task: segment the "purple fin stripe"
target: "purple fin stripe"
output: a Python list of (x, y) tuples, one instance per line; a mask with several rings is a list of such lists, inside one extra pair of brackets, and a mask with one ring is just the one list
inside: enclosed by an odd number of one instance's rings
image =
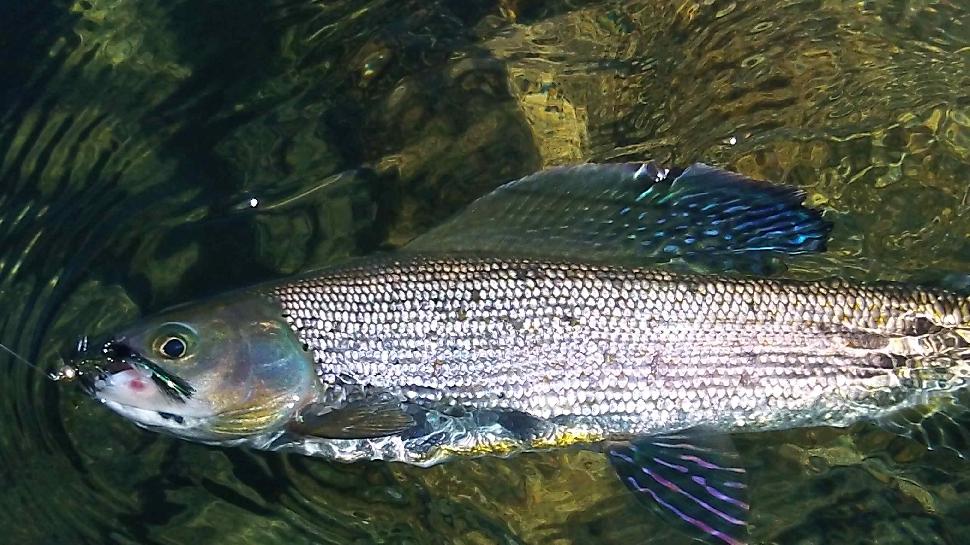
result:
[(713, 486), (708, 484), (704, 477), (698, 476), (692, 476), (691, 479), (697, 484), (701, 486), (710, 494), (716, 498), (723, 501), (737, 506), (745, 510), (749, 510), (749, 506), (747, 503), (727, 495), (723, 493)]
[(677, 449), (689, 450), (701, 452), (711, 452), (711, 450), (706, 448), (701, 447), (690, 443), (668, 443), (656, 441), (652, 441), (651, 443), (656, 446), (664, 448)]
[(686, 461), (693, 462), (703, 468), (707, 469), (729, 471), (737, 473), (746, 473), (745, 468), (726, 467), (722, 467), (692, 455), (680, 455), (679, 458)]
[(694, 526), (707, 534), (715, 537), (721, 540), (728, 545), (745, 545), (745, 544), (697, 519), (685, 514), (672, 505), (665, 501), (652, 490), (645, 487), (641, 487), (637, 481), (632, 477), (627, 477), (627, 480), (635, 491), (648, 493), (658, 504), (667, 509), (684, 521)]
[(746, 523), (719, 510), (701, 499), (696, 497), (680, 487), (676, 484), (652, 472), (646, 468), (641, 468), (641, 471), (663, 486), (674, 492), (678, 493), (688, 498), (704, 509), (732, 524), (744, 526)]
[(639, 466), (633, 458), (615, 450), (611, 450), (611, 454), (631, 464)]
[(655, 457), (651, 459), (657, 463), (679, 472), (682, 473), (688, 473), (689, 471), (687, 467), (667, 462), (661, 459)]

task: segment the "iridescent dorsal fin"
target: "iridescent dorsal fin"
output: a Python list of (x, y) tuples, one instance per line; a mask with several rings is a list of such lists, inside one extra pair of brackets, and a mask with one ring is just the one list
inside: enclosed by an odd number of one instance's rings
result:
[(679, 261), (721, 269), (749, 269), (780, 256), (823, 250), (831, 227), (818, 211), (801, 205), (805, 193), (798, 189), (760, 181), (698, 163), (684, 170), (662, 168), (651, 162), (644, 163), (596, 164), (552, 168), (506, 184), (479, 199), (449, 221), (411, 242), (403, 251), (430, 253), (483, 253), (651, 265)]

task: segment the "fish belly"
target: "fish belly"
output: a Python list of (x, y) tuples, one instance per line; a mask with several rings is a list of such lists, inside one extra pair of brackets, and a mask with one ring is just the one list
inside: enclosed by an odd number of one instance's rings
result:
[[(273, 288), (292, 327), (315, 356), (322, 394), (334, 404), (379, 390), (440, 415), (459, 410), (499, 416), (533, 430), (532, 446), (663, 432), (701, 425), (728, 430), (772, 429), (822, 424), (841, 425), (905, 404), (929, 390), (947, 390), (966, 364), (970, 311), (968, 299), (947, 292), (905, 288), (895, 285), (865, 286), (836, 281), (809, 282), (682, 275), (643, 269), (518, 259), (416, 258), (364, 262)], [(473, 429), (468, 437), (451, 437), (452, 442), (474, 443)]]

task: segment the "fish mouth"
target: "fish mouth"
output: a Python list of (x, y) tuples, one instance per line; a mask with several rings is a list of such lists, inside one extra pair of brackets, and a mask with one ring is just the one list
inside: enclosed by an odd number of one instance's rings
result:
[[(198, 405), (188, 403), (195, 391), (186, 381), (174, 373), (168, 372), (130, 347), (123, 339), (113, 338), (90, 344), (86, 338), (80, 338), (72, 350), (63, 356), (64, 362), (77, 370), (80, 387), (86, 394), (116, 413), (145, 429), (180, 436), (205, 426), (208, 415), (200, 413)], [(133, 382), (144, 384), (138, 388), (146, 388), (148, 382), (154, 385), (154, 389), (142, 391), (148, 397), (140, 397), (140, 392), (128, 390)]]
[[(110, 339), (101, 343), (89, 344), (86, 337), (81, 337), (76, 344), (74, 352), (64, 360), (79, 371), (81, 387), (90, 395), (95, 396), (99, 390), (99, 384), (114, 375), (129, 371), (145, 375), (167, 396), (177, 402), (185, 402), (195, 393), (195, 389), (186, 381), (174, 373), (165, 370), (130, 347), (119, 339)], [(93, 351), (92, 347), (100, 347)]]
[(83, 390), (89, 395), (93, 397), (97, 397), (101, 387), (108, 378), (115, 375), (129, 371), (138, 372), (131, 364), (125, 361), (112, 360), (103, 363), (97, 367), (97, 371), (86, 371), (79, 374), (79, 383)]
[(62, 357), (63, 363), (77, 370), (80, 385), (87, 394), (96, 397), (99, 389), (99, 384), (111, 376), (127, 371), (135, 371), (134, 366), (124, 357), (118, 357), (117, 347), (122, 345), (118, 340), (112, 339), (98, 343), (90, 344), (87, 337), (80, 337), (70, 351)]
[(124, 360), (110, 360), (104, 368), (105, 371), (109, 374), (114, 374), (129, 370), (133, 370), (134, 368), (131, 364)]
[(124, 375), (135, 374), (142, 379), (148, 379), (151, 374), (138, 366), (125, 362), (110, 362), (102, 365), (100, 372), (81, 375), (79, 382), (85, 393), (114, 412), (133, 422), (140, 427), (158, 432), (181, 433), (204, 425), (206, 419), (205, 415), (193, 414), (193, 408), (186, 406), (184, 399), (173, 398), (164, 388), (159, 387), (158, 391), (164, 396), (146, 404), (131, 401), (118, 393), (118, 383), (112, 384), (114, 380), (126, 381), (131, 378)]

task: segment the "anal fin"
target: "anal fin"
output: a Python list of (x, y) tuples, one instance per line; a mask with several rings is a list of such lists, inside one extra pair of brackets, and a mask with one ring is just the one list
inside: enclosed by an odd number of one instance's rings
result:
[(729, 437), (723, 434), (702, 429), (692, 429), (676, 433), (638, 438), (628, 442), (611, 444), (606, 451), (621, 481), (643, 502), (653, 507), (663, 517), (673, 521), (683, 530), (693, 537), (716, 545), (741, 545), (747, 541), (749, 506), (747, 496), (746, 472)]

